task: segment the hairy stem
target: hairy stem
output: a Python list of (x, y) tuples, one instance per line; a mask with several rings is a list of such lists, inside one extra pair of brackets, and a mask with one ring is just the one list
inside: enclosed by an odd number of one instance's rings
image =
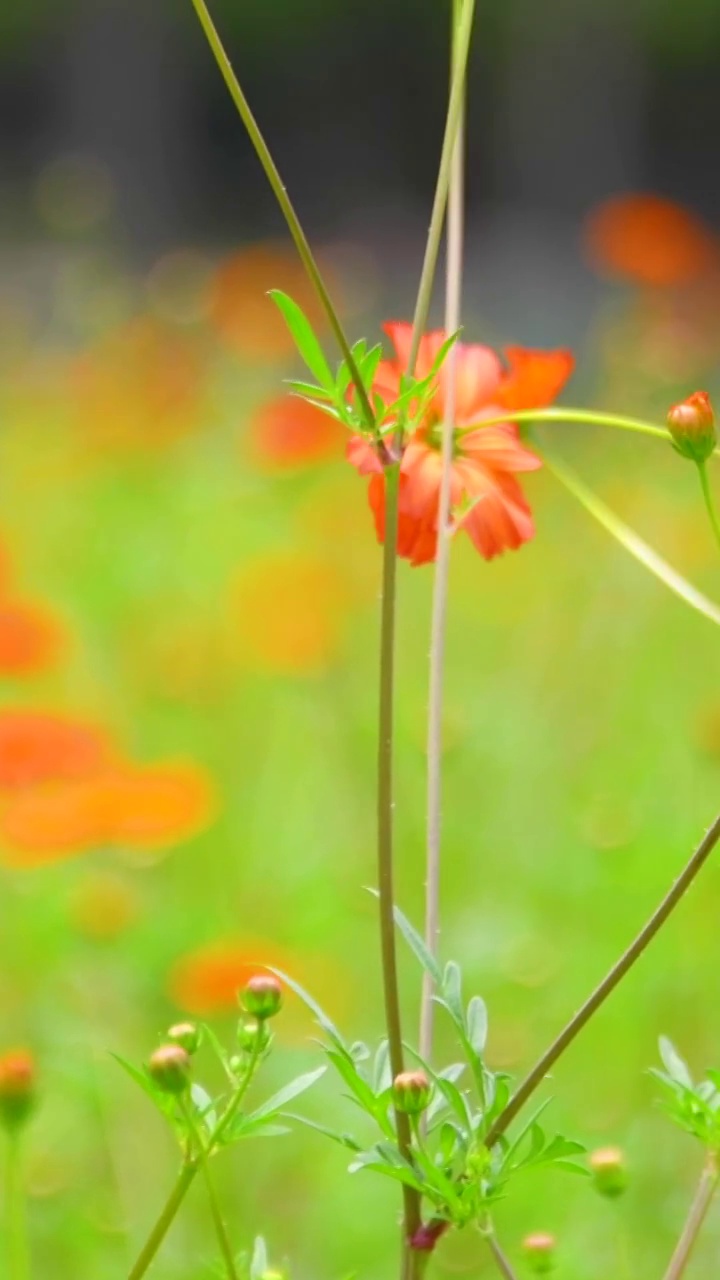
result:
[(11, 1133), (7, 1138), (6, 1159), (5, 1204), (6, 1220), (5, 1224), (7, 1255), (8, 1280), (28, 1280), (30, 1273), (29, 1251), (25, 1213), (25, 1197), (23, 1181), (21, 1135), (17, 1133)]
[[(442, 469), (437, 518), (438, 537), (431, 624), (427, 745), (427, 806), (425, 942), (432, 955), (437, 956), (440, 924), (441, 805), (442, 767), (442, 722), (445, 646), (451, 536), (450, 528), (453, 446), (455, 417), (457, 346), (453, 344), (447, 356), (445, 414), (442, 429)], [(448, 196), (445, 331), (449, 336), (460, 328), (461, 312), (464, 224), (464, 94), (453, 152)], [(428, 1061), (432, 1054), (434, 1012), (432, 978), (424, 971), (419, 1036), (420, 1054)], [(454, 78), (463, 0), (453, 0), (453, 52), (452, 65)]]
[(660, 930), (683, 897), (706, 861), (720, 838), (720, 814), (714, 821), (683, 870), (650, 918), (624, 953), (544, 1053), (520, 1085), (504, 1110), (491, 1126), (486, 1139), (488, 1148), (496, 1143), (514, 1118), (543, 1081), (548, 1072), (631, 969)]
[(342, 325), (331, 299), (323, 277), (301, 224), (273, 158), (234, 71), (212, 19), (205, 0), (192, 0), (193, 6), (224, 81), (240, 116), (283, 215), (305, 270), (315, 290), (350, 372), (367, 425), (372, 428), (374, 424), (374, 415), (368, 396)]
[(680, 1280), (685, 1271), (718, 1185), (718, 1174), (717, 1153), (710, 1152), (701, 1176), (696, 1193), (692, 1203), (678, 1243), (665, 1273), (664, 1280)]
[(184, 1163), (169, 1197), (129, 1275), (127, 1280), (138, 1280), (145, 1275), (163, 1242), (181, 1206), (198, 1170), (198, 1164), (191, 1160)]
[(716, 541), (720, 547), (720, 527), (713, 497), (709, 482), (707, 471), (707, 464), (704, 462), (697, 465), (703, 497), (710, 522)]

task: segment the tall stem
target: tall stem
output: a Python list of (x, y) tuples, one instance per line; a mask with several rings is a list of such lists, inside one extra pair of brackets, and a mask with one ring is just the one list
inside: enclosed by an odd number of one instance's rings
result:
[(680, 1280), (685, 1271), (718, 1185), (718, 1175), (717, 1154), (710, 1152), (679, 1240), (663, 1280)]
[(173, 1189), (134, 1266), (128, 1276), (128, 1280), (138, 1280), (146, 1274), (179, 1210), (198, 1170), (197, 1162), (191, 1161), (183, 1164)]
[(469, 424), (461, 429), (459, 434), (475, 430), (479, 427), (499, 424), (510, 420), (514, 423), (574, 423), (603, 426), (634, 432), (654, 437), (670, 443), (671, 437), (668, 429), (637, 419), (599, 411), (570, 408), (553, 408), (513, 411), (507, 410), (503, 413), (485, 417), (481, 416), (475, 424)]
[[(437, 955), (440, 923), (441, 809), (442, 769), (442, 718), (446, 627), (451, 537), (450, 530), (453, 442), (455, 419), (457, 347), (453, 345), (447, 357), (445, 413), (442, 429), (442, 469), (437, 518), (438, 538), (432, 609), (430, 653), (427, 747), (427, 818), (425, 942), (432, 955)], [(450, 334), (459, 330), (461, 313), (464, 225), (464, 99), (453, 152), (448, 198), (445, 333)], [(425, 971), (423, 980), (419, 1042), (421, 1056), (429, 1061), (432, 1053), (434, 1011), (432, 978)], [(453, 0), (453, 49), (452, 66), (454, 78), (463, 0)]]
[(209, 1165), (207, 1150), (194, 1118), (191, 1107), (186, 1098), (182, 1102), (182, 1111), (194, 1143), (205, 1183), (216, 1233), (227, 1271), (228, 1280), (238, 1280), (233, 1251), (229, 1239), (224, 1219)]
[(373, 428), (374, 416), (369, 399), (346, 336), (311, 248), (283, 181), (231, 64), (204, 0), (192, 0), (194, 8), (224, 81), (245, 127), (283, 215), (308, 277), (313, 285), (350, 372), (367, 425)]
[(703, 463), (698, 464), (698, 469), (701, 487), (706, 508), (713, 532), (718, 545), (720, 546), (720, 527), (713, 497), (709, 482), (707, 471), (707, 465), (704, 461)]
[(499, 1271), (505, 1280), (519, 1280), (509, 1260), (502, 1249), (494, 1235), (490, 1234), (487, 1238), (489, 1247)]
[(22, 1166), (21, 1134), (12, 1132), (7, 1138), (5, 1195), (6, 1209), (6, 1232), (8, 1280), (28, 1280), (30, 1273), (29, 1253), (25, 1212), (25, 1205)]
[(715, 820), (693, 854), (682, 872), (643, 928), (610, 971), (552, 1043), (520, 1085), (504, 1110), (491, 1126), (486, 1139), (487, 1147), (493, 1146), (514, 1118), (543, 1081), (547, 1073), (634, 965), (665, 923), (696, 877), (720, 838), (720, 814)]

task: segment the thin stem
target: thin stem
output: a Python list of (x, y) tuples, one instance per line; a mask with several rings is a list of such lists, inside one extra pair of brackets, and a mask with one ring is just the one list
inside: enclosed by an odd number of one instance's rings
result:
[(210, 1170), (207, 1151), (191, 1110), (185, 1097), (181, 1102), (181, 1108), (196, 1148), (207, 1190), (215, 1230), (226, 1267), (229, 1280), (238, 1280), (233, 1251), (228, 1236), (217, 1194)]
[(221, 1117), (210, 1139), (209, 1148), (210, 1154), (218, 1145), (219, 1141), (231, 1123), (238, 1111), (253, 1078), (260, 1060), (261, 1047), (260, 1040), (260, 1030), (253, 1046), (245, 1071), (225, 1111)]
[(605, 426), (652, 436), (670, 442), (670, 433), (665, 429), (638, 419), (596, 411), (571, 408), (548, 408), (517, 411), (507, 409), (504, 413), (478, 419), (477, 423), (459, 429), (459, 435), (478, 428), (510, 421), (514, 423), (577, 423), (591, 425)]
[[(431, 954), (437, 956), (440, 924), (440, 875), (441, 855), (442, 721), (446, 627), (451, 537), (450, 526), (453, 446), (455, 419), (457, 345), (448, 352), (445, 413), (442, 429), (442, 468), (437, 520), (438, 535), (431, 624), (427, 745), (427, 825), (425, 923), (425, 942)], [(464, 226), (464, 93), (453, 153), (448, 198), (445, 333), (450, 334), (460, 329)], [(423, 977), (419, 1041), (421, 1057), (430, 1060), (432, 1053), (434, 1012), (432, 979), (426, 971)], [(453, 73), (454, 77), (463, 0), (453, 0)]]
[(25, 1213), (25, 1200), (22, 1171), (21, 1134), (12, 1132), (7, 1138), (5, 1195), (6, 1201), (6, 1229), (8, 1280), (28, 1280), (30, 1273), (29, 1251)]
[(466, 74), (476, 0), (464, 0), (460, 21), (457, 25), (451, 86), (444, 137), (428, 236), (413, 321), (413, 334), (407, 371), (410, 376), (414, 375), (421, 338), (426, 327), (441, 240), (456, 145), (464, 111)]
[(707, 464), (704, 462), (697, 465), (704, 501), (715, 538), (720, 547), (720, 527), (707, 473)]
[(720, 838), (720, 815), (718, 815), (677, 879), (643, 928), (617, 962), (559, 1034), (519, 1086), (506, 1107), (487, 1132), (486, 1144), (489, 1148), (499, 1139), (514, 1118), (543, 1081), (548, 1072), (627, 974), (665, 923), (696, 877)]
[(494, 1234), (491, 1233), (486, 1237), (488, 1245), (496, 1263), (498, 1269), (502, 1276), (507, 1280), (519, 1280), (509, 1260), (500, 1246)]
[(717, 1153), (710, 1152), (678, 1243), (665, 1273), (664, 1280), (680, 1280), (685, 1271), (718, 1185)]
[(205, 0), (192, 0), (195, 11), (224, 81), (240, 116), (287, 224), (293, 240), (306, 272), (317, 294), (350, 372), (367, 425), (372, 429), (375, 419), (367, 393), (342, 325), (306, 236), (279, 172), (223, 46), (220, 36), (212, 20)]
[(194, 1161), (186, 1161), (182, 1166), (172, 1191), (135, 1264), (129, 1274), (128, 1280), (138, 1280), (146, 1274), (179, 1210), (198, 1170), (198, 1164)]

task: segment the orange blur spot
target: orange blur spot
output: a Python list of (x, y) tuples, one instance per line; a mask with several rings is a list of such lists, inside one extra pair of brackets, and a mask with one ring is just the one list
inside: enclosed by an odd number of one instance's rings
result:
[(324, 669), (332, 662), (340, 645), (347, 608), (347, 590), (339, 570), (321, 558), (290, 552), (279, 552), (258, 557), (243, 569), (236, 581), (233, 593), (234, 618), (240, 649), (240, 658), (251, 667), (283, 674), (311, 674)]
[(7, 711), (0, 714), (0, 789), (21, 788), (51, 780), (83, 778), (96, 773), (110, 759), (110, 745), (107, 736), (97, 727), (67, 719), (62, 716), (31, 711)]
[(266, 965), (276, 967), (292, 975), (296, 962), (274, 944), (254, 939), (244, 939), (242, 943), (228, 942), (212, 943), (193, 951), (179, 959), (170, 974), (169, 987), (171, 998), (181, 1009), (196, 1015), (210, 1015), (237, 1008), (237, 994), (254, 974), (265, 972)]
[(629, 193), (610, 198), (591, 212), (584, 225), (584, 242), (592, 264), (602, 273), (624, 277), (639, 284), (660, 287), (691, 283), (718, 264), (718, 242), (695, 214), (672, 201), (653, 194)]
[(340, 423), (315, 405), (297, 396), (284, 395), (265, 403), (253, 415), (250, 425), (250, 440), (253, 459), (263, 467), (275, 470), (288, 470), (309, 465), (331, 457), (342, 458), (347, 433)]
[(283, 359), (294, 351), (294, 344), (283, 319), (275, 304), (266, 294), (272, 289), (279, 289), (291, 296), (305, 312), (314, 328), (322, 326), (323, 317), (318, 301), (293, 248), (289, 246), (268, 242), (241, 249), (226, 258), (217, 269), (210, 291), (210, 317), (216, 331), (227, 347), (247, 359)]
[(29, 675), (55, 665), (61, 654), (64, 646), (64, 637), (61, 627), (51, 613), (43, 606), (29, 602), (5, 600), (0, 603), (0, 674), (11, 676)]

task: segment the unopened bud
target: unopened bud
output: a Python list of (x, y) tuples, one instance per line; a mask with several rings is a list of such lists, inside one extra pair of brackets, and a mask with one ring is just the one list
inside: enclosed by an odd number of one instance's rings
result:
[(240, 1049), (247, 1054), (262, 1052), (269, 1044), (271, 1037), (270, 1029), (265, 1021), (261, 1021), (257, 1019), (244, 1019), (238, 1024), (237, 1033), (237, 1039)]
[(523, 1249), (530, 1268), (536, 1274), (547, 1274), (555, 1267), (555, 1248), (556, 1244), (555, 1237), (548, 1233), (542, 1232), (538, 1232), (527, 1235), (523, 1241)]
[(714, 451), (717, 441), (714, 413), (708, 392), (699, 391), (694, 393), (681, 402), (672, 406), (667, 414), (667, 424), (676, 450), (684, 457), (698, 464), (704, 463)]
[(274, 1017), (280, 1011), (283, 1000), (282, 988), (277, 978), (269, 974), (257, 974), (251, 977), (240, 994), (240, 1001), (245, 1011), (262, 1021)]
[(14, 1050), (0, 1057), (0, 1123), (8, 1130), (17, 1130), (26, 1122), (33, 1108), (35, 1100), (35, 1064), (31, 1054), (24, 1050)]
[(181, 1094), (188, 1088), (190, 1075), (190, 1058), (185, 1049), (178, 1044), (168, 1044), (160, 1047), (151, 1056), (149, 1062), (149, 1071), (156, 1084), (165, 1092), (173, 1094)]
[(196, 1052), (200, 1045), (202, 1037), (200, 1029), (195, 1024), (188, 1022), (184, 1022), (171, 1026), (167, 1033), (168, 1041), (183, 1048), (187, 1054), (192, 1055)]
[(623, 1151), (616, 1147), (609, 1147), (596, 1150), (589, 1156), (589, 1162), (595, 1188), (601, 1194), (610, 1198), (614, 1198), (622, 1194), (627, 1186), (627, 1171)]
[(430, 1101), (432, 1090), (429, 1080), (422, 1070), (403, 1072), (397, 1075), (393, 1082), (393, 1097), (395, 1106), (398, 1111), (411, 1115), (416, 1115), (425, 1110)]

